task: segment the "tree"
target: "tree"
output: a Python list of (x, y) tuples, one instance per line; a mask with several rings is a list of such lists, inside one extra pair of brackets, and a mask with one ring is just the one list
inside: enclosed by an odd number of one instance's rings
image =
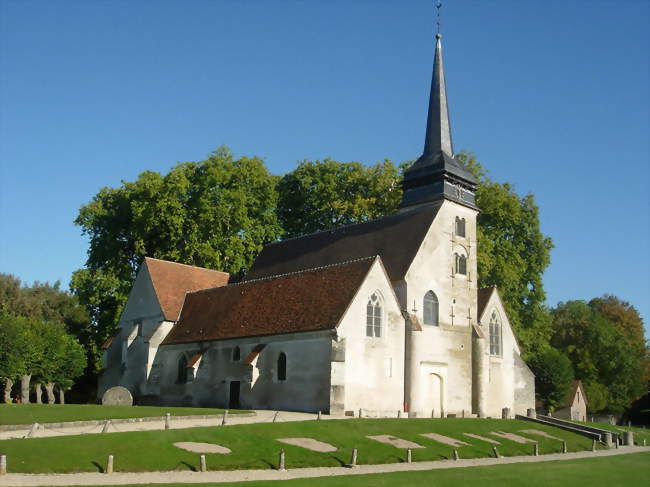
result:
[[(551, 344), (568, 356), (572, 363), (577, 378), (594, 388), (594, 384), (599, 384), (607, 389), (607, 404), (604, 409), (614, 412), (621, 412), (644, 392), (646, 383), (644, 372), (644, 355), (629, 346), (622, 331), (598, 311), (583, 301), (577, 300), (559, 304), (551, 313), (553, 330)], [(596, 393), (603, 395), (601, 390)]]
[(536, 395), (538, 399), (542, 400), (549, 411), (554, 411), (566, 398), (572, 383), (574, 379), (574, 375), (571, 362), (568, 357), (559, 351), (552, 347), (546, 347), (536, 354), (531, 361), (531, 366), (535, 376)]
[[(89, 239), (90, 245), (86, 266), (73, 274), (71, 288), (90, 314), (96, 350), (113, 332), (139, 267), (146, 256), (235, 273), (249, 267), (264, 245), (278, 237), (282, 232), (275, 212), (277, 203), (276, 178), (269, 173), (260, 158), (236, 157), (224, 147), (214, 151), (206, 161), (180, 163), (164, 175), (150, 171), (144, 172), (133, 182), (123, 182), (119, 188), (102, 188), (91, 202), (82, 207), (75, 222)], [(99, 352), (94, 357), (94, 367), (99, 368)]]
[(11, 402), (11, 390), (15, 379), (21, 372), (21, 365), (19, 353), (19, 337), (20, 329), (16, 317), (5, 310), (0, 309), (0, 379), (4, 384), (4, 402), (7, 403)]
[(284, 237), (288, 238), (368, 220), (393, 213), (401, 201), (402, 193), (398, 171), (391, 161), (387, 160), (372, 166), (366, 166), (357, 162), (339, 162), (329, 159), (321, 161), (302, 161), (296, 169), (282, 177), (278, 185), (279, 200), (278, 207), (278, 216), (284, 230)]

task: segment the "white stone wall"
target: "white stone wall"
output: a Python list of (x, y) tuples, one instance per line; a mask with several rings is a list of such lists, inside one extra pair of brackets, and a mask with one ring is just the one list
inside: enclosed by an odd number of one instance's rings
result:
[[(433, 410), (435, 415), (471, 413), (472, 391), (471, 325), (476, 322), (476, 211), (449, 201), (444, 201), (419, 250), (407, 273), (405, 290), (400, 293), (403, 297), (402, 306), (423, 320), (423, 297), (431, 289), (439, 300), (439, 326), (422, 325), (422, 331), (414, 331), (409, 336), (407, 353), (408, 371), (406, 375), (406, 394), (411, 415), (430, 416)], [(467, 276), (454, 274), (455, 253), (461, 253), (467, 256)], [(455, 235), (455, 217), (465, 218), (466, 222), (466, 238)]]
[(138, 398), (149, 393), (147, 381), (156, 351), (158, 346), (174, 324), (165, 320), (154, 290), (146, 265), (143, 265), (136, 278), (118, 325), (119, 334), (115, 336), (111, 345), (105, 352), (105, 368), (99, 377), (98, 390), (98, 398), (109, 388), (118, 385), (128, 388), (134, 397)]
[[(380, 416), (396, 415), (398, 410), (403, 410), (404, 392), (404, 365), (405, 323), (396, 296), (381, 264), (377, 261), (372, 267), (366, 279), (348, 309), (337, 330), (339, 344), (343, 344), (345, 362), (334, 360), (332, 364), (333, 402), (338, 403), (333, 409), (337, 412), (350, 411), (357, 413), (359, 409), (364, 409), (364, 414)], [(381, 295), (383, 303), (382, 312), (382, 337), (366, 337), (366, 309), (369, 298), (375, 292)], [(337, 395), (342, 393), (343, 405)]]

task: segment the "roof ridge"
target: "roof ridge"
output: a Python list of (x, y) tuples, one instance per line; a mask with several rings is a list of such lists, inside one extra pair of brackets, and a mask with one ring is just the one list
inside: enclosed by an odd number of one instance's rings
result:
[(287, 273), (263, 277), (246, 281), (242, 281), (213, 288), (203, 289), (185, 293), (188, 294), (195, 294), (210, 291), (216, 289), (220, 289), (234, 287), (246, 284), (270, 280), (293, 275), (306, 273), (349, 264), (366, 260), (380, 258), (379, 254), (345, 261), (332, 264), (305, 269), (300, 270)]
[(420, 207), (416, 208), (410, 209), (408, 211), (400, 212), (396, 212), (388, 215), (384, 215), (373, 219), (352, 223), (338, 227), (320, 230), (313, 232), (276, 241), (266, 244), (266, 246), (274, 245), (311, 236), (320, 234), (328, 232), (333, 232), (352, 227), (369, 223), (374, 222), (393, 217), (403, 215), (407, 213), (420, 211), (425, 207)]
[(145, 256), (145, 260), (153, 260), (166, 263), (182, 266), (188, 267), (196, 269), (206, 270), (206, 271), (230, 275), (230, 273), (223, 271), (211, 269), (204, 267), (186, 264), (172, 261), (168, 260)]

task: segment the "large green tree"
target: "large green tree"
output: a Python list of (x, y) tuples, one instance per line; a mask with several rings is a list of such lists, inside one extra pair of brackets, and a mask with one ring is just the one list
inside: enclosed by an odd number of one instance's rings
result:
[[(247, 268), (265, 244), (277, 238), (282, 232), (276, 215), (277, 195), (277, 178), (271, 175), (260, 158), (235, 157), (228, 149), (221, 147), (204, 161), (180, 163), (165, 174), (149, 171), (142, 173), (134, 182), (124, 182), (118, 188), (102, 188), (90, 202), (82, 207), (75, 222), (90, 240), (86, 266), (73, 274), (71, 288), (88, 310), (94, 327), (95, 345), (99, 345), (112, 334), (139, 266), (147, 256), (236, 273)], [(97, 368), (100, 362), (97, 354), (94, 363)]]
[(551, 344), (567, 355), (572, 362), (576, 377), (585, 383), (588, 393), (594, 394), (598, 402), (591, 405), (593, 410), (608, 410), (612, 412), (621, 412), (644, 393), (646, 384), (644, 369), (645, 351), (630, 346), (623, 331), (598, 310), (598, 306), (578, 300), (558, 304), (551, 312), (553, 332)]

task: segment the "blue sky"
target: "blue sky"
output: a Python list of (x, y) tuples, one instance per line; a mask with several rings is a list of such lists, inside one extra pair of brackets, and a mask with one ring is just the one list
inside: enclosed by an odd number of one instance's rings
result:
[[(0, 1), (0, 272), (10, 272), (27, 282), (60, 280), (67, 286), (71, 273), (84, 265), (87, 243), (73, 223), (78, 211), (103, 186), (116, 186), (145, 170), (166, 171), (178, 161), (199, 160), (223, 143), (239, 154), (262, 156), (273, 173), (284, 174), (301, 160), (326, 158), (373, 163), (387, 157), (397, 162), (418, 157), (422, 149), (433, 54), (434, 1), (345, 0), (313, 1)], [(512, 182), (519, 193), (533, 192), (540, 207), (542, 229), (556, 244), (545, 280), (549, 304), (612, 293), (635, 304), (647, 323), (650, 318), (650, 261), (649, 256), (650, 116), (649, 93), (650, 2), (643, 0), (503, 1), (448, 0), (443, 7), (443, 46), (455, 148), (473, 151), (495, 180)]]

